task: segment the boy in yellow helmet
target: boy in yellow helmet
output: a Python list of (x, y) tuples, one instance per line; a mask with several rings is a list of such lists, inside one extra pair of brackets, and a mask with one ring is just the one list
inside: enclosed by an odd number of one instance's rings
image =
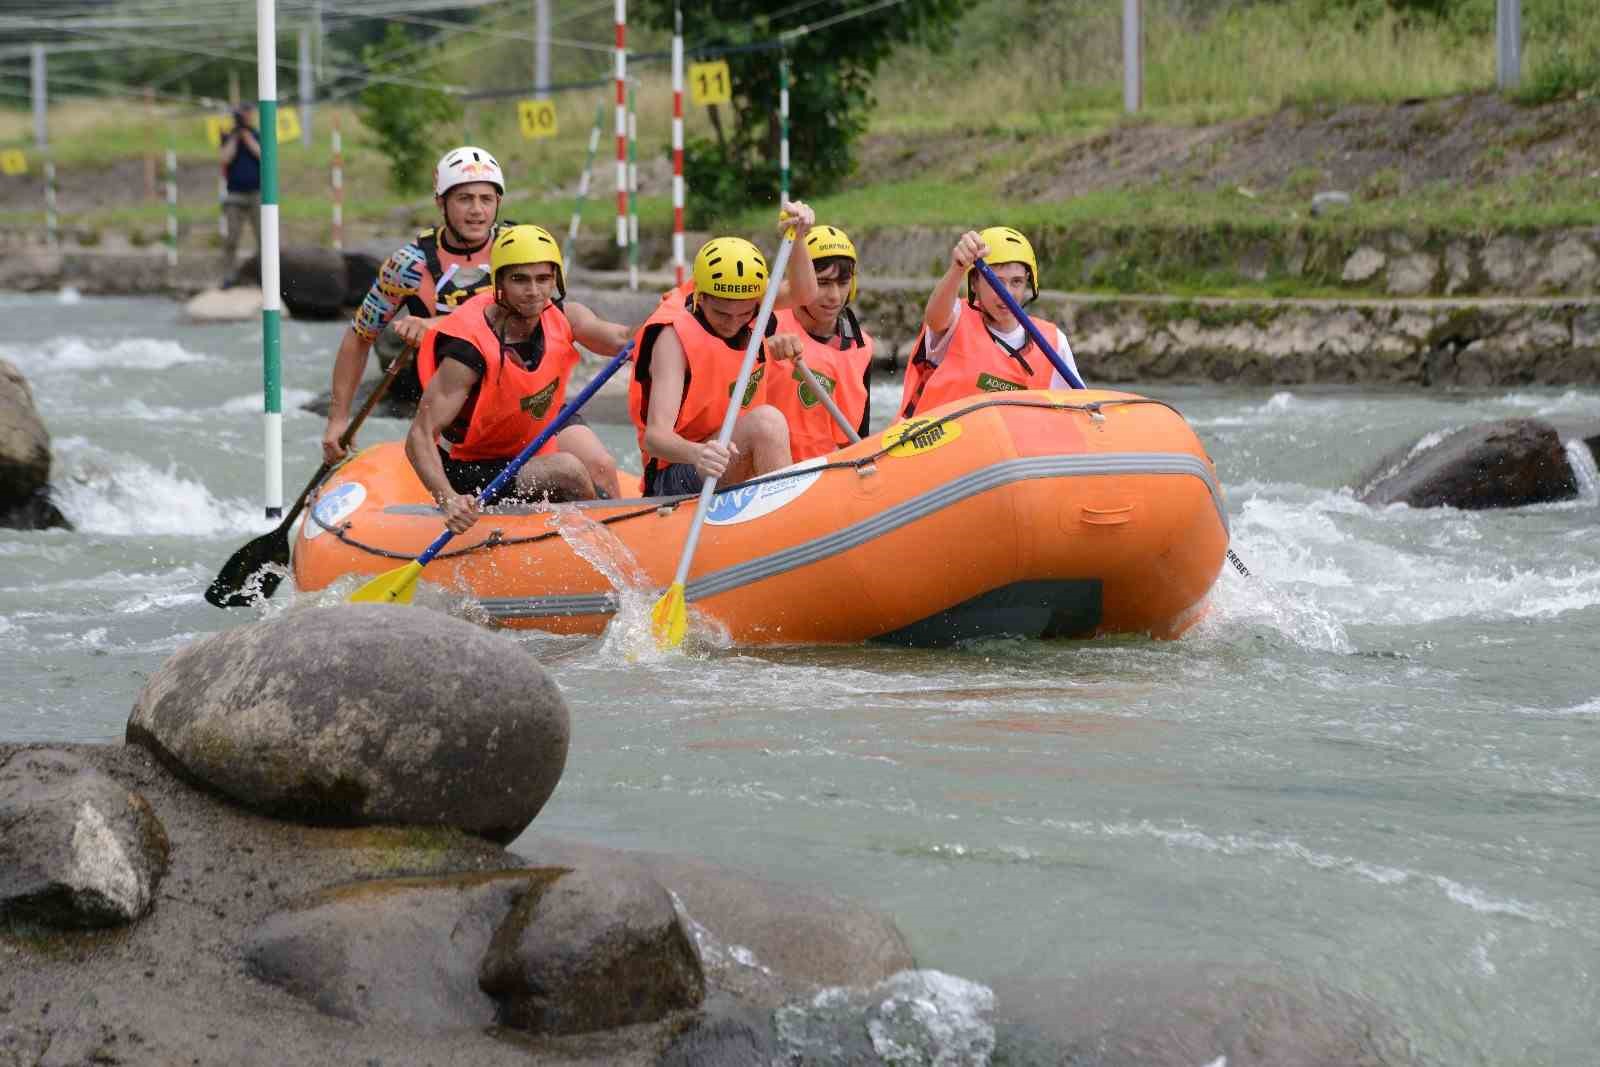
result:
[[(644, 466), (645, 495), (695, 494), (708, 476), (722, 482), (741, 481), (791, 464), (788, 427), (782, 413), (765, 402), (765, 368), (759, 361), (741, 398), (731, 397), (752, 324), (767, 288), (770, 270), (756, 246), (738, 237), (715, 237), (696, 253), (691, 281), (667, 293), (637, 334), (629, 403)], [(818, 287), (809, 255), (794, 255), (776, 298), (777, 309), (815, 301)], [(815, 218), (810, 208), (799, 201), (782, 205), (779, 230), (795, 227), (797, 242), (803, 241)], [(764, 356), (790, 360), (803, 348), (798, 336), (773, 335), (775, 320), (769, 320)], [(729, 447), (715, 441), (729, 403), (741, 405)]]
[[(843, 231), (830, 225), (812, 226), (803, 243), (819, 283), (816, 300), (775, 314), (779, 335), (795, 335), (803, 345), (804, 362), (860, 437), (865, 436), (870, 415), (870, 372), (874, 341), (860, 326), (850, 306), (857, 292), (858, 257), (854, 244)], [(840, 428), (797, 366), (787, 372), (779, 371), (767, 378), (767, 400), (784, 414), (788, 424), (792, 458), (796, 462), (831, 452), (849, 443), (848, 435)]]
[[(1038, 296), (1038, 264), (1029, 240), (1013, 228), (998, 226), (963, 234), (952, 250), (950, 265), (927, 301), (922, 329), (906, 373), (901, 409), (903, 418), (975, 393), (1033, 389), (1071, 389), (991, 286), (972, 267), (982, 257), (1020, 305), (1026, 305)], [(1053, 339), (1059, 356), (1077, 375), (1077, 367), (1063, 330), (1046, 320), (1031, 316), (1045, 339)], [(965, 304), (957, 296), (964, 280), (968, 290)]]
[[(600, 354), (612, 356), (628, 341), (628, 328), (602, 319), (586, 306), (565, 300), (561, 247), (545, 229), (520, 224), (503, 229), (492, 241), (490, 257), (491, 287), (470, 298), (425, 335), (417, 359), (423, 393), (406, 440), (406, 452), (417, 475), (438, 502), (452, 533), (463, 533), (479, 516), (476, 496), (562, 409), (566, 384), (579, 359), (575, 341)], [(594, 499), (597, 487), (608, 496), (619, 496), (614, 462), (589, 426), (568, 424), (519, 470), (515, 494), (561, 500)]]

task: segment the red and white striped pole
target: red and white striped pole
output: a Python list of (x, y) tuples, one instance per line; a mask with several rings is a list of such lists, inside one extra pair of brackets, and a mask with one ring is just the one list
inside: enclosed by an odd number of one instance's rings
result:
[(675, 27), (672, 41), (671, 70), (673, 101), (672, 130), (671, 135), (673, 172), (672, 187), (673, 220), (672, 251), (676, 284), (681, 286), (686, 274), (684, 223), (685, 186), (683, 175), (683, 111), (684, 59), (681, 9), (675, 9)]
[(332, 225), (332, 246), (335, 251), (342, 251), (343, 243), (343, 201), (344, 197), (343, 174), (342, 141), (337, 118), (335, 118), (331, 136), (332, 159), (330, 181), (332, 195), (331, 199)]
[(616, 169), (617, 221), (616, 242), (618, 248), (625, 257), (628, 246), (627, 124), (626, 89), (626, 0), (615, 0), (615, 109)]

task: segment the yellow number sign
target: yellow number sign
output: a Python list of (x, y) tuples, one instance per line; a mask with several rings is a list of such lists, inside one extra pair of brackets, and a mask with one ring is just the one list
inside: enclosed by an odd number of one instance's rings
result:
[(276, 122), (277, 137), (279, 144), (298, 141), (302, 133), (302, 129), (296, 108), (285, 108), (278, 111)]
[(28, 169), (27, 158), (25, 152), (19, 149), (11, 149), (0, 152), (0, 172), (8, 176), (16, 176), (26, 174)]
[(688, 73), (692, 103), (698, 107), (731, 102), (731, 78), (728, 64), (724, 59), (690, 64)]
[(213, 149), (220, 148), (222, 138), (232, 127), (232, 120), (218, 117), (208, 117), (205, 122), (206, 139)]
[(523, 100), (518, 102), (518, 113), (521, 132), (526, 139), (537, 139), (551, 137), (557, 133), (557, 116), (554, 102), (549, 100)]

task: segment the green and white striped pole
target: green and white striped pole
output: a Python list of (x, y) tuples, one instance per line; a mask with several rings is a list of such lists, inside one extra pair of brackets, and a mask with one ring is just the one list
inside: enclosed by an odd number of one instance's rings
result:
[(265, 425), (265, 512), (268, 519), (281, 518), (283, 505), (283, 473), (281, 341), (281, 311), (279, 238), (275, 0), (257, 0), (257, 47), (261, 181), (260, 231), (261, 251), (263, 384)]

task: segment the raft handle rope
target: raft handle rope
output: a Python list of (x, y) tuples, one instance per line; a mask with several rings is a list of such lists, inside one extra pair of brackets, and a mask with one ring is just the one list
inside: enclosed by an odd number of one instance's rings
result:
[[(1177, 408), (1166, 401), (1141, 397), (1076, 403), (1015, 399), (997, 397), (978, 402), (952, 412), (919, 428), (919, 434), (934, 431), (945, 424), (990, 407), (1025, 407), (1066, 413), (1081, 412), (1098, 421), (1104, 421), (1103, 408), (1110, 406), (1158, 405), (1167, 408), (1182, 417)], [(728, 486), (728, 490), (743, 489), (833, 470), (851, 470), (863, 476), (898, 445), (890, 444), (862, 458), (773, 473)], [(560, 537), (557, 530), (519, 537), (504, 537), (499, 529), (482, 541), (438, 554), (434, 559), (446, 559), (494, 549), (535, 543)], [(353, 522), (347, 519), (336, 526), (323, 521), (312, 506), (307, 518), (349, 546), (378, 557), (406, 561), (415, 560), (417, 556), (367, 544), (349, 535)], [(654, 514), (665, 518), (684, 503), (696, 499), (695, 493), (597, 520), (605, 526)], [(1243, 567), (1230, 549), (1229, 554), (1235, 566)]]

